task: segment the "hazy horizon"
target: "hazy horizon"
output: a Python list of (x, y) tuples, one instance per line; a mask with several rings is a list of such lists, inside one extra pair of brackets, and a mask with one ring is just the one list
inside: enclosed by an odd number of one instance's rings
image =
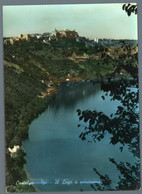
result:
[[(130, 39), (126, 38), (107, 38), (103, 37), (105, 38), (97, 38), (100, 39), (105, 39), (118, 40), (129, 40), (136, 41), (139, 39), (135, 39), (131, 38)], [(3, 38), (20, 38), (21, 34), (26, 34), (26, 33), (22, 33), (16, 36), (3, 36)], [(29, 33), (31, 34), (27, 33), (27, 34), (31, 35), (32, 34), (40, 34), (49, 33), (53, 33), (51, 32), (45, 32), (41, 33), (35, 32), (33, 33)], [(83, 37), (87, 38), (89, 37), (81, 36), (79, 37)], [(89, 38), (90, 40), (92, 39), (90, 38)], [(77, 32), (76, 29), (75, 31)], [(58, 30), (57, 28), (56, 30)], [(69, 28), (68, 30), (70, 30)], [(53, 30), (53, 32), (54, 32), (54, 31)], [(95, 38), (94, 37), (94, 39), (95, 39)]]
[(120, 39), (137, 40), (138, 38), (137, 19), (137, 15), (133, 14), (128, 17), (126, 12), (122, 8), (123, 3), (113, 3), (109, 4), (84, 4), (62, 5), (35, 5), (13, 6), (3, 6), (3, 37), (16, 37), (21, 35), (19, 34), (27, 34), (38, 33), (40, 34), (48, 32), (54, 32), (55, 29), (60, 30), (64, 30), (68, 29), (70, 30), (74, 30), (78, 32), (79, 36), (83, 36), (92, 39), (97, 38)]

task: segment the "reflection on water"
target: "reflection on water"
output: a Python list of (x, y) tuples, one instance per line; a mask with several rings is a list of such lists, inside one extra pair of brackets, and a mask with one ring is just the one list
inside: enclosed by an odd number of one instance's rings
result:
[(108, 158), (115, 158), (116, 162), (122, 161), (126, 161), (133, 164), (135, 161), (133, 155), (129, 152), (127, 147), (125, 147), (123, 152), (120, 152), (119, 147), (121, 145), (113, 145), (109, 144), (109, 135), (108, 133), (101, 142), (93, 143), (82, 142), (79, 138), (79, 134), (81, 133), (81, 129), (77, 127), (78, 123), (78, 117), (76, 111), (78, 108), (84, 110), (88, 109), (93, 110), (101, 111), (108, 115), (115, 112), (120, 102), (116, 100), (111, 102), (109, 96), (105, 97), (105, 101), (100, 97), (104, 94), (101, 90), (101, 84), (83, 83), (77, 84), (63, 85), (61, 90), (47, 110), (34, 120), (30, 126), (29, 133), (29, 139), (24, 142), (23, 146), (27, 154), (26, 158), (27, 162), (26, 168), (32, 179), (38, 180), (38, 179), (47, 181), (45, 185), (40, 184), (36, 185), (41, 191), (80, 191), (80, 189), (87, 190), (92, 190), (89, 183), (87, 184), (81, 184), (81, 181), (100, 181), (100, 177), (94, 173), (93, 168), (97, 168), (100, 173), (108, 174), (113, 181), (111, 186), (115, 187), (118, 181), (118, 173), (116, 167), (110, 163)]

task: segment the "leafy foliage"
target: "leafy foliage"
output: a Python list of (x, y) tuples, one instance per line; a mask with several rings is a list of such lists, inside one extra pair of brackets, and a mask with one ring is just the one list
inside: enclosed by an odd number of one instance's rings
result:
[(140, 163), (139, 161), (133, 165), (129, 164), (131, 163), (125, 162), (127, 163), (121, 162), (118, 164), (113, 158), (109, 158), (110, 162), (113, 163), (120, 172), (121, 174), (121, 176), (119, 176), (119, 180), (118, 185), (116, 188), (118, 190), (126, 190), (124, 189), (128, 190), (139, 189), (140, 185)]
[[(82, 111), (79, 109), (77, 110), (79, 118), (79, 120), (83, 120), (85, 123), (88, 122), (88, 126), (85, 127), (83, 132), (80, 134), (80, 138), (85, 141), (88, 134), (92, 134), (92, 137), (94, 142), (99, 141), (104, 138), (104, 136), (107, 132), (112, 135), (111, 140), (110, 138), (110, 143), (115, 145), (118, 142), (122, 144), (121, 150), (122, 150), (124, 145), (132, 143), (133, 139), (137, 140), (137, 136), (139, 132), (139, 114), (135, 111), (138, 107), (138, 93), (130, 90), (129, 87), (135, 86), (134, 81), (120, 80), (122, 81), (116, 82), (112, 82), (108, 84), (106, 84), (102, 83), (102, 87), (108, 96), (108, 90), (111, 97), (111, 100), (117, 100), (121, 101), (122, 106), (118, 106), (116, 113), (109, 116), (106, 115), (102, 112), (97, 112), (96, 110), (92, 111), (88, 110)], [(105, 100), (105, 96), (102, 96), (104, 100)], [(80, 124), (79, 127), (81, 126)]]
[(137, 14), (137, 4), (136, 4), (127, 3), (123, 5), (122, 8), (122, 9), (126, 11), (127, 15), (130, 16), (131, 14), (132, 13)]
[[(86, 126), (79, 124), (78, 127), (84, 128), (79, 137), (82, 141), (86, 140), (89, 142), (94, 142), (101, 141), (105, 136), (108, 132), (111, 136), (110, 139), (110, 143), (113, 145), (120, 143), (120, 151), (122, 152), (125, 145), (128, 145), (129, 151), (133, 153), (134, 157), (137, 157), (137, 161), (138, 161), (135, 165), (131, 165), (127, 163), (120, 162), (120, 164), (117, 164), (114, 159), (109, 159), (117, 168), (120, 171), (121, 175), (119, 178), (118, 186), (114, 189), (119, 190), (135, 189), (139, 187), (140, 173), (140, 167), (139, 160), (140, 156), (139, 139), (139, 123), (138, 100), (138, 89), (137, 66), (135, 66), (133, 58), (130, 58), (129, 63), (127, 60), (127, 65), (131, 65), (129, 66), (133, 68), (128, 68), (128, 73), (134, 77), (130, 79), (128, 78), (124, 79), (123, 77), (116, 82), (115, 79), (112, 75), (108, 75), (107, 83), (105, 82), (101, 82), (101, 88), (106, 94), (101, 98), (105, 101), (105, 96), (110, 96), (111, 101), (115, 100), (119, 100), (121, 103), (121, 105), (117, 107), (117, 111), (115, 113), (108, 116), (102, 112), (98, 112), (95, 110), (91, 111), (91, 110), (83, 110), (78, 109), (77, 111), (79, 118), (79, 120), (84, 122)], [(123, 56), (123, 58), (120, 57), (120, 65), (116, 64), (115, 69), (113, 75), (120, 72), (121, 67), (125, 68), (126, 58), (128, 56)], [(107, 180), (107, 190), (113, 190), (110, 183), (108, 175), (101, 175), (94, 167), (94, 171), (100, 176), (100, 180), (102, 177)], [(90, 186), (95, 190), (106, 190), (106, 187), (96, 184)], [(137, 88), (137, 90), (130, 89), (132, 88)]]

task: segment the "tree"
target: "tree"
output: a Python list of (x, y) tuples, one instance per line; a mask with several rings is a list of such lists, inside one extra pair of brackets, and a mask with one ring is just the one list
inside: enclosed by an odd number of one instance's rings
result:
[[(132, 47), (128, 47), (129, 52), (120, 56), (119, 57), (118, 62), (114, 66), (114, 72), (108, 75), (108, 83), (101, 83), (101, 88), (106, 94), (101, 98), (105, 101), (105, 96), (110, 96), (112, 101), (115, 100), (119, 100), (122, 105), (117, 107), (117, 111), (109, 116), (106, 115), (102, 112), (93, 111), (89, 110), (82, 110), (78, 109), (77, 111), (80, 121), (84, 121), (85, 125), (78, 124), (78, 127), (81, 127), (83, 129), (79, 137), (82, 141), (90, 141), (90, 139), (88, 140), (88, 135), (92, 137), (91, 141), (94, 142), (101, 141), (105, 136), (107, 132), (111, 135), (110, 142), (113, 145), (120, 143), (120, 149), (122, 153), (125, 145), (129, 146), (129, 151), (132, 152), (134, 157), (137, 158), (137, 162), (133, 165), (127, 162), (125, 163), (123, 162), (117, 163), (114, 158), (109, 158), (109, 160), (120, 172), (119, 180), (118, 184), (114, 190), (130, 190), (139, 189), (140, 183), (140, 155), (139, 132), (139, 122), (138, 99), (138, 66), (136, 65), (138, 62), (138, 58), (137, 54), (132, 56), (131, 53)], [(96, 168), (93, 168), (94, 172), (99, 176), (102, 183), (102, 187), (98, 184), (92, 185), (90, 186), (95, 190), (113, 190), (111, 185), (111, 181), (108, 175), (103, 175), (98, 172)], [(137, 5), (129, 4), (124, 4), (122, 9), (126, 11), (129, 17), (133, 13), (137, 14)], [(116, 82), (113, 78), (114, 78), (116, 74), (119, 75), (122, 69), (126, 71), (129, 76), (134, 78), (130, 80), (123, 78)], [(131, 86), (137, 88), (137, 91), (130, 90)], [(124, 47), (127, 47), (125, 44)], [(106, 60), (107, 63), (107, 57)]]
[(127, 15), (130, 16), (131, 14), (132, 13), (137, 14), (137, 4), (136, 4), (127, 3), (123, 5), (122, 8), (122, 9), (126, 11)]

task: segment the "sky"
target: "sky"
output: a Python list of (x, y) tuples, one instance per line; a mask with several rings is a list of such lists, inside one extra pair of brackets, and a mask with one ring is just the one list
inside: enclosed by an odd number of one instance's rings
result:
[(54, 32), (55, 29), (60, 30), (64, 30), (68, 29), (77, 31), (80, 36), (84, 36), (91, 39), (98, 38), (128, 39), (137, 39), (137, 15), (133, 14), (129, 17), (127, 16), (126, 12), (122, 10), (122, 3), (116, 4), (89, 4), (55, 5), (35, 5), (7, 6), (3, 6), (3, 37), (15, 37), (21, 34), (25, 34), (50, 32)]

